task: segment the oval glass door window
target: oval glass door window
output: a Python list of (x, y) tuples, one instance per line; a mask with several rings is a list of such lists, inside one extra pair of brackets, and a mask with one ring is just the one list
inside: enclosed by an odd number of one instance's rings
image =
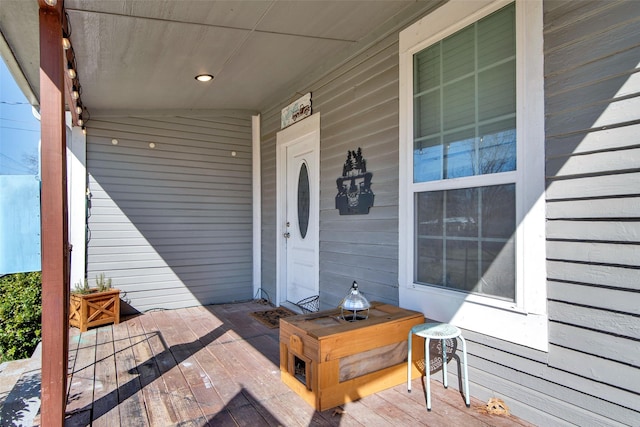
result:
[(299, 174), (298, 183), (298, 198), (297, 202), (298, 212), (298, 222), (300, 234), (303, 239), (305, 238), (307, 233), (310, 213), (310, 192), (308, 171), (305, 163), (302, 163)]

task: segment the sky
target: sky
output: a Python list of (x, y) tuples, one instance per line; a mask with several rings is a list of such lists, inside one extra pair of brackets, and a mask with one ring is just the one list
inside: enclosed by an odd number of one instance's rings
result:
[(33, 115), (31, 106), (15, 82), (4, 61), (0, 60), (0, 175), (38, 175), (37, 163), (40, 134), (40, 123)]
[(15, 82), (4, 61), (0, 59), (0, 275), (20, 272), (39, 271), (41, 266), (40, 205), (40, 185), (38, 173), (38, 166), (40, 131), (40, 122), (34, 117), (31, 106)]

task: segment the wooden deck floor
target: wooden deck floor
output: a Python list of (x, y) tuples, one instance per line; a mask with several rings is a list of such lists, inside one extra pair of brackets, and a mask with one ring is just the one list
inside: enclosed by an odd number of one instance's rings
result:
[(472, 407), (467, 409), (459, 392), (451, 388), (446, 390), (435, 380), (432, 387), (433, 411), (426, 412), (423, 382), (419, 378), (412, 383), (413, 393), (408, 393), (404, 384), (324, 412), (317, 412), (280, 381), (278, 329), (268, 329), (247, 313), (268, 309), (263, 305), (251, 302), (151, 312), (124, 320), (118, 325), (95, 328), (81, 334), (73, 327), (70, 333), (69, 389), (66, 426), (246, 426), (387, 426), (391, 425), (466, 426), (530, 426), (516, 418), (484, 414), (478, 409), (485, 403), (472, 399)]

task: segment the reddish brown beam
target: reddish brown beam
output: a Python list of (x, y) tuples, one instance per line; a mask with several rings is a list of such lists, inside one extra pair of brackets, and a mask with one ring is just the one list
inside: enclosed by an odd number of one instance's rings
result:
[(64, 69), (62, 49), (61, 6), (51, 7), (40, 1), (39, 19), (40, 39), (40, 98), (42, 177), (41, 200), (42, 288), (42, 361), (41, 418), (42, 426), (63, 426), (65, 417), (68, 349), (68, 319), (69, 291), (66, 183), (66, 144), (64, 94)]

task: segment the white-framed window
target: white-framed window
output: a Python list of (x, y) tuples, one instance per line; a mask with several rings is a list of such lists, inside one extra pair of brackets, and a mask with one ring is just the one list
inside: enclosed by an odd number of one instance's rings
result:
[(542, 27), (542, 2), (534, 0), (513, 1), (452, 0), (400, 33), (400, 143), (399, 274), (401, 306), (422, 311), (427, 318), (450, 322), (463, 328), (545, 351), (548, 347), (546, 303), (544, 176), (544, 113)]

